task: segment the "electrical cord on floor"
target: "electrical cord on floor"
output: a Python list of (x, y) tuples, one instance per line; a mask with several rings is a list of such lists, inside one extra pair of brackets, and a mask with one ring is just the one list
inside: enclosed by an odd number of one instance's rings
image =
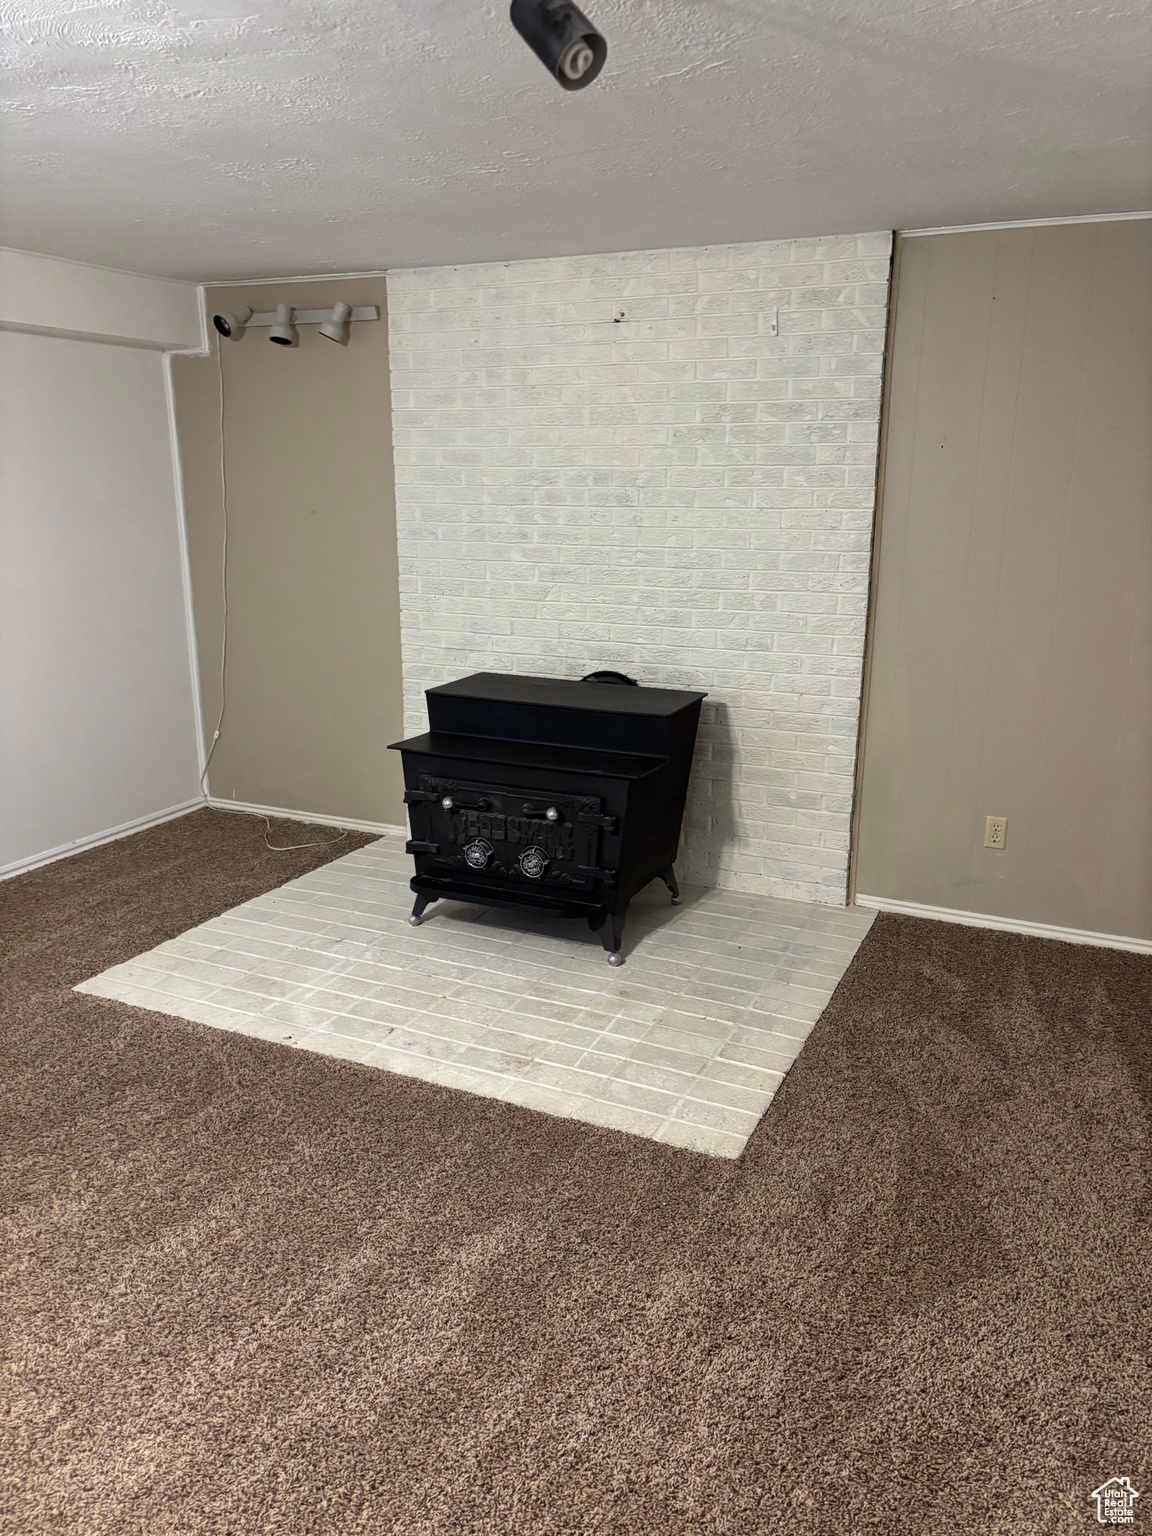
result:
[(265, 822), (265, 829), (264, 838), (266, 846), (273, 851), (282, 852), (330, 846), (346, 838), (348, 834), (348, 829), (341, 830), (334, 838), (292, 845), (274, 845), (268, 840), (271, 829), (271, 819), (266, 815), (262, 817)]
[[(222, 498), (223, 528), (221, 567), (222, 637), (220, 671), (220, 708), (210, 747), (205, 757), (200, 779), (202, 794), (208, 800), (208, 771), (221, 735), (227, 702), (226, 673), (228, 635), (228, 542), (229, 528), (225, 441), (225, 398), (221, 339), (217, 338), (216, 350), (218, 373), (220, 456), (220, 474)], [(269, 851), (283, 852), (330, 846), (348, 837), (347, 828), (334, 838), (291, 845), (277, 845), (270, 842), (271, 820), (267, 815), (261, 815), (265, 823), (264, 842)], [(230, 807), (216, 805), (214, 809), (230, 810)], [(236, 809), (235, 814), (254, 814)]]
[(214, 810), (245, 816), (259, 816), (265, 823), (263, 836), (266, 847), (271, 851), (280, 852), (294, 851), (331, 846), (347, 837), (349, 829), (345, 828), (333, 838), (288, 845), (279, 845), (271, 843), (270, 836), (272, 821), (270, 817), (264, 813), (244, 810), (217, 803), (209, 807)]

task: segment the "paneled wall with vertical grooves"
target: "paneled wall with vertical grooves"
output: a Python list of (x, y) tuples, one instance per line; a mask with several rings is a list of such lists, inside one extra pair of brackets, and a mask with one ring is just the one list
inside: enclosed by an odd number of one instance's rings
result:
[[(906, 240), (901, 246), (892, 353), (856, 866), (857, 893), (1123, 936), (1152, 938), (1152, 221), (1146, 220), (939, 235)], [(984, 822), (988, 814), (1008, 816), (1008, 841), (1002, 852), (983, 848)]]

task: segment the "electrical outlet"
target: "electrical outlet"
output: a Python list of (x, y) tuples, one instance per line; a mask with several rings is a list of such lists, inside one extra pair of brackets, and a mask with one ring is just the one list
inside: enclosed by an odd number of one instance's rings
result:
[(1007, 816), (987, 816), (985, 826), (984, 847), (999, 850), (1006, 846)]

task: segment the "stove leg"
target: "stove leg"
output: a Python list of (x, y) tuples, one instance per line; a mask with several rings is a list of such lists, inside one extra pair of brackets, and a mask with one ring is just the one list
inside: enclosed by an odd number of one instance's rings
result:
[(672, 905), (680, 904), (681, 896), (673, 867), (669, 866), (667, 870), (663, 871), (660, 876), (670, 892)]
[(423, 915), (428, 906), (432, 904), (437, 898), (420, 893), (416, 898), (412, 912), (408, 920), (411, 926), (420, 926), (423, 920)]
[(608, 963), (612, 966), (619, 966), (624, 963), (621, 951), (621, 945), (625, 914), (620, 912), (606, 914), (598, 924), (591, 918), (588, 925), (598, 934), (607, 953)]

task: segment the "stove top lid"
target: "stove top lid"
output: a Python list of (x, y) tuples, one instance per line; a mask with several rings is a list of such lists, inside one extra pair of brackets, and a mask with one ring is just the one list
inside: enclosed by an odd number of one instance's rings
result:
[(669, 717), (707, 696), (705, 692), (524, 676), (480, 672), (427, 690), (427, 694), (508, 703), (593, 711), (602, 714), (660, 717)]

